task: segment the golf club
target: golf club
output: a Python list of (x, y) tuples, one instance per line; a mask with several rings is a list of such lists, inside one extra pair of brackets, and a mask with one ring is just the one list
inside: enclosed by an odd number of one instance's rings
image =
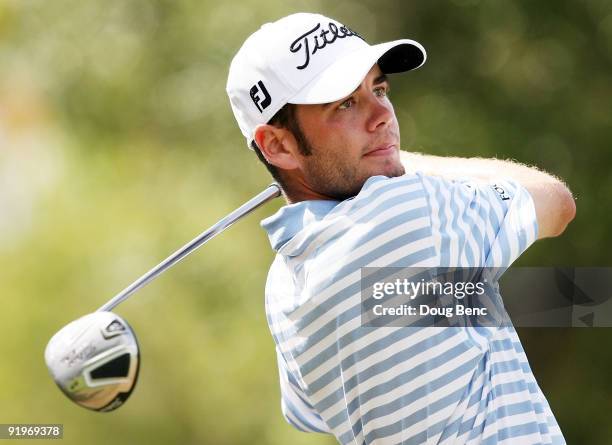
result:
[(138, 290), (211, 239), (265, 203), (281, 195), (280, 187), (274, 183), (256, 196), (232, 212), (143, 275), (94, 312), (72, 322), (56, 333), (49, 342), (45, 350), (45, 361), (51, 375), (56, 383), (68, 398), (79, 405), (95, 411), (111, 411), (122, 405), (127, 399), (133, 390), (137, 380), (140, 364), (140, 355), (135, 333), (126, 321), (111, 311)]

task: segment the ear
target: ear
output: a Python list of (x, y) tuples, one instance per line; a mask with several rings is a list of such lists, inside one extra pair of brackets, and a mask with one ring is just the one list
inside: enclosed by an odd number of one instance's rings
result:
[(254, 134), (254, 139), (267, 161), (271, 164), (281, 169), (288, 170), (292, 170), (300, 167), (296, 157), (298, 152), (296, 140), (292, 133), (286, 129), (267, 124), (263, 124), (256, 127)]

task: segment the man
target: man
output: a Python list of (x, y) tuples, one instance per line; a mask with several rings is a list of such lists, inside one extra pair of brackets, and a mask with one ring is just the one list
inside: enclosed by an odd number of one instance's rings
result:
[(511, 327), (477, 327), (367, 328), (360, 323), (360, 272), (364, 267), (465, 266), (507, 267), (537, 238), (558, 236), (575, 215), (573, 196), (559, 180), (533, 168), (501, 160), (445, 158), (400, 152), (399, 127), (388, 95), (388, 74), (418, 69), (426, 60), (425, 48), (413, 40), (402, 40), (370, 46), (354, 31), (332, 19), (317, 14), (295, 14), (264, 26), (247, 39), (231, 63), (227, 87), (233, 111), (247, 142), (281, 185), (288, 204), (262, 223), (277, 254), (266, 284), (266, 314), (276, 345), (281, 384), (282, 410), (287, 420), (300, 430), (331, 433), (343, 444), (450, 443), (502, 443), (557, 444), (565, 442), (551, 410), (532, 373), (515, 330)]

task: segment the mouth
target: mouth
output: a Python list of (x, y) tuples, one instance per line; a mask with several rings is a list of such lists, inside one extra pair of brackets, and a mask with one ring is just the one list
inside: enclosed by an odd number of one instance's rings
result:
[(365, 157), (370, 157), (387, 156), (393, 154), (397, 149), (397, 145), (394, 143), (390, 143), (388, 144), (384, 144), (376, 147), (370, 150), (363, 155)]

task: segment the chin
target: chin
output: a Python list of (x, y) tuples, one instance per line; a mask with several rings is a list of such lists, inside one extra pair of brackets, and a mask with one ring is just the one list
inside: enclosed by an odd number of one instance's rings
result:
[(397, 164), (386, 166), (370, 176), (382, 175), (390, 178), (395, 177), (401, 176), (405, 174), (405, 170), (404, 166), (400, 163), (401, 164)]

